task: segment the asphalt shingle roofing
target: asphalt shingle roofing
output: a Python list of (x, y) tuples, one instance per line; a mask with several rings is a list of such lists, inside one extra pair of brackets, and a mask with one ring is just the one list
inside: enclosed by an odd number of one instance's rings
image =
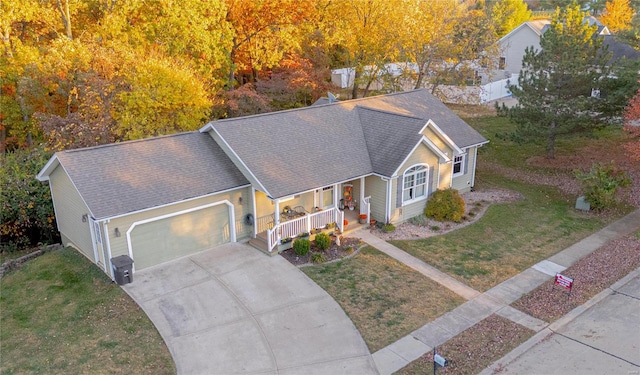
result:
[[(67, 173), (96, 219), (104, 219), (249, 185), (249, 181), (207, 131), (213, 129), (265, 188), (272, 198), (280, 198), (372, 174), (391, 177), (421, 139), (420, 131), (430, 118), (460, 149), (488, 141), (424, 89), (401, 93), (319, 105), (298, 109), (212, 122), (199, 131), (60, 152), (55, 156)], [(51, 166), (42, 171), (39, 178), (45, 178), (56, 166)]]
[(187, 132), (173, 135), (95, 147), (58, 152), (56, 156), (70, 177), (96, 219), (106, 218), (197, 197), (246, 185), (248, 181), (209, 135), (198, 132)]
[(390, 177), (421, 138), (419, 132), (430, 118), (460, 148), (487, 142), (484, 138), (450, 110), (438, 99), (422, 89), (407, 92), (318, 105), (299, 109), (216, 121), (210, 123), (200, 131), (213, 129), (230, 147), (264, 187), (272, 198), (279, 198), (374, 173)]

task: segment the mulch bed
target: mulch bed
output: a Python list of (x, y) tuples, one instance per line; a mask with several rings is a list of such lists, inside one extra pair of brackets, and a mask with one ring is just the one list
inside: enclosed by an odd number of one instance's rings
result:
[[(438, 368), (437, 373), (442, 374), (476, 374), (495, 361), (499, 359), (532, 336), (535, 332), (510, 320), (494, 314), (485, 319), (436, 348), (439, 354), (449, 361), (448, 367)], [(430, 351), (401, 370), (397, 374), (403, 375), (416, 374), (430, 374), (433, 368), (433, 351)]]
[(608, 287), (640, 266), (640, 239), (636, 236), (631, 236), (609, 242), (561, 273), (564, 275), (573, 278), (574, 282), (570, 296), (557, 288), (553, 289), (553, 279), (548, 281), (513, 303), (513, 307), (544, 321), (553, 322), (566, 314), (578, 306), (583, 304), (598, 293)]
[(303, 256), (296, 254), (293, 248), (288, 249), (281, 252), (279, 254), (294, 265), (299, 266), (313, 264), (311, 260), (312, 254), (317, 253), (321, 253), (325, 256), (326, 262), (329, 262), (341, 259), (355, 254), (356, 250), (362, 245), (362, 241), (358, 238), (340, 236), (340, 245), (337, 245), (335, 240), (332, 240), (331, 246), (324, 251), (321, 250), (316, 246), (315, 241), (311, 241), (311, 247), (309, 253)]

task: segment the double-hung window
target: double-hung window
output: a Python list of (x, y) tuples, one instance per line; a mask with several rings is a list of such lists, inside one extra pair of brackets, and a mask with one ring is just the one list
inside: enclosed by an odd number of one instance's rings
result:
[(427, 192), (427, 184), (428, 166), (421, 165), (410, 168), (403, 174), (403, 203), (409, 202), (423, 198), (426, 198)]
[(464, 174), (464, 170), (465, 156), (467, 154), (459, 154), (461, 155), (457, 155), (454, 157), (453, 166), (453, 177), (458, 176)]

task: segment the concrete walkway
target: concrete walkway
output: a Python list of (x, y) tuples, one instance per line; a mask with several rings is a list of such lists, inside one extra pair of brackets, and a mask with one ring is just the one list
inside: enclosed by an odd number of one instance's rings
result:
[(469, 301), (373, 354), (373, 358), (380, 374), (391, 374), (428, 352), (489, 316), (495, 313), (538, 332), (546, 328), (548, 324), (508, 306), (526, 293), (536, 288), (544, 282), (611, 240), (631, 234), (640, 228), (640, 209), (613, 223), (553, 256), (536, 264), (528, 269), (483, 293), (474, 290), (429, 265), (371, 234), (369, 230), (363, 229), (354, 234), (374, 247), (457, 293)]

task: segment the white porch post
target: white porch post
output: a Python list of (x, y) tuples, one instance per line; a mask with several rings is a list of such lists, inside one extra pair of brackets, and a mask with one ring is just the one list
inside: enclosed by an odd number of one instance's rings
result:
[(391, 195), (392, 183), (392, 179), (388, 179), (390, 180), (387, 180), (386, 199), (385, 218), (385, 223), (389, 223), (391, 219)]
[(275, 209), (274, 216), (274, 225), (273, 230), (277, 231), (276, 234), (277, 242), (278, 244), (281, 239), (279, 227), (280, 221), (280, 216), (279, 211), (280, 213), (279, 203), (279, 199), (275, 199), (277, 200), (274, 200), (274, 211)]
[(334, 199), (334, 206), (337, 210), (339, 207), (339, 197), (338, 190), (339, 184), (335, 184), (334, 187), (333, 191)]
[(252, 185), (251, 190), (252, 213), (254, 217), (253, 234), (253, 238), (257, 237), (258, 229), (258, 221), (256, 201), (256, 191), (254, 187)]
[(362, 177), (360, 179), (360, 195), (359, 199), (360, 205), (360, 214), (367, 214), (363, 210), (367, 211), (366, 210), (364, 206), (365, 192), (365, 179), (366, 178)]
[(275, 226), (278, 226), (280, 223), (280, 218), (279, 211), (280, 213), (279, 203), (279, 199), (275, 199), (277, 200), (274, 200), (274, 211), (275, 209), (274, 216), (275, 214), (274, 220)]

